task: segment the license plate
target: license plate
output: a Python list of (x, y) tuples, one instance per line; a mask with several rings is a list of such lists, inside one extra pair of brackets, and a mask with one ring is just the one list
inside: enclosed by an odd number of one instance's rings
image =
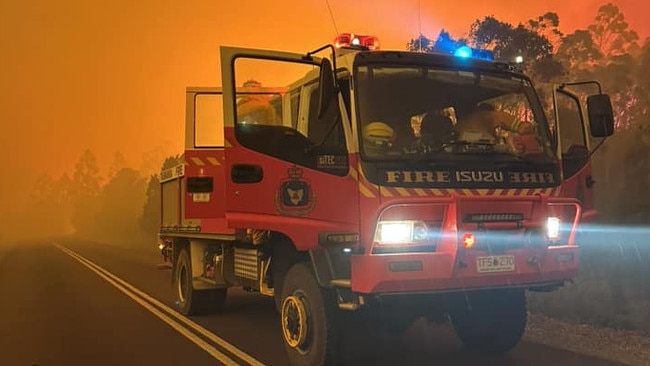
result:
[(515, 264), (514, 255), (497, 255), (493, 256), (482, 256), (476, 258), (477, 272), (481, 273), (500, 272), (509, 272), (515, 270)]

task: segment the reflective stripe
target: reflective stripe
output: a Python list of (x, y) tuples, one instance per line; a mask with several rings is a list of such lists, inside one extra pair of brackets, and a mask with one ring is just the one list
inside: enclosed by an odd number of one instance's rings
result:
[(522, 122), (521, 120), (515, 119), (511, 124), (512, 132), (517, 132)]

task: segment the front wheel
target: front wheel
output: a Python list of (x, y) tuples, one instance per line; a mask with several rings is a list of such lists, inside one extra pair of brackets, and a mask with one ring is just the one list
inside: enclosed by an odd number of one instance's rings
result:
[(228, 289), (213, 289), (197, 290), (193, 288), (193, 280), (191, 264), (189, 252), (187, 249), (181, 249), (174, 266), (173, 285), (177, 307), (180, 312), (185, 315), (201, 315), (215, 313), (221, 310), (224, 306)]
[(525, 290), (521, 289), (503, 290), (480, 291), (454, 295), (449, 312), (451, 322), (459, 338), (467, 349), (476, 351), (499, 354), (504, 353), (515, 347), (523, 336), (525, 331), (527, 316)]
[(305, 263), (299, 263), (292, 266), (286, 276), (282, 287), (281, 326), (285, 347), (291, 365), (325, 365), (336, 364), (337, 349), (336, 344), (337, 333), (336, 328), (336, 300), (333, 293), (325, 289), (320, 288), (310, 268)]

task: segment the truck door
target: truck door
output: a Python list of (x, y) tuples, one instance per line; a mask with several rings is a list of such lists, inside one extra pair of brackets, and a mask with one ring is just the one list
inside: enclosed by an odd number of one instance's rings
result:
[[(325, 108), (321, 108), (320, 87), (320, 59), (311, 56), (270, 51), (222, 47), (221, 54), (226, 146), (226, 216), (230, 227), (272, 230), (285, 233), (302, 249), (318, 246), (318, 235), (326, 232), (357, 231), (359, 213), (357, 184), (350, 171), (351, 159), (347, 145), (351, 138), (351, 127), (342, 121), (344, 109), (336, 95)], [(246, 94), (237, 91), (244, 85), (248, 87)], [(263, 92), (268, 87), (275, 89), (274, 93)], [(259, 94), (250, 87), (261, 87)]]
[(186, 108), (185, 149), (183, 169), (185, 178), (185, 192), (182, 201), (183, 216), (184, 220), (181, 226), (200, 228), (206, 232), (218, 232), (223, 230), (224, 205), (223, 190), (223, 168), (220, 163), (224, 160), (224, 148), (222, 110), (222, 93), (219, 88), (199, 87), (187, 87), (186, 92)]
[(595, 215), (593, 192), (594, 181), (592, 175), (589, 140), (587, 133), (586, 119), (578, 96), (566, 90), (559, 88), (554, 92), (555, 125), (558, 144), (558, 151), (561, 155), (563, 182), (561, 194), (566, 197), (572, 197), (577, 199), (583, 204), (583, 219), (589, 219)]

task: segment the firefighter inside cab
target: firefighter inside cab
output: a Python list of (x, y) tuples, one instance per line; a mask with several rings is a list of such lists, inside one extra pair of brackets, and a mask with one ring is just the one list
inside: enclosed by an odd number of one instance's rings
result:
[(480, 103), (470, 114), (460, 120), (457, 127), (458, 140), (469, 142), (479, 142), (484, 141), (504, 146), (505, 150), (513, 152), (516, 154), (531, 154), (540, 153), (542, 150), (535, 135), (535, 127), (533, 123), (503, 110), (498, 110), (492, 104), (486, 103)]
[(382, 121), (374, 121), (364, 126), (362, 133), (366, 148), (366, 153), (372, 156), (401, 155), (405, 153), (414, 153), (420, 151), (449, 151), (455, 145), (457, 149), (461, 144), (467, 149), (478, 146), (490, 146), (497, 150), (518, 155), (527, 154), (541, 154), (542, 149), (536, 135), (536, 128), (533, 122), (523, 119), (510, 112), (500, 109), (489, 103), (483, 102), (471, 107), (462, 118), (457, 119), (454, 108), (445, 108), (421, 113), (402, 119), (410, 123), (402, 125), (391, 125)]

